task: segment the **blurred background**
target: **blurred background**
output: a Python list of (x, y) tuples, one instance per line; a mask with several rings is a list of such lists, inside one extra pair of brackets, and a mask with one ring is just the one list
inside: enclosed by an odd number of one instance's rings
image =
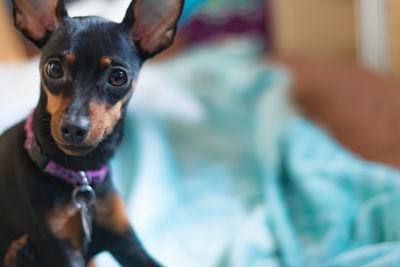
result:
[[(398, 210), (400, 203), (400, 33), (400, 0), (187, 0), (176, 41), (172, 48), (145, 64), (134, 96), (128, 108), (125, 139), (111, 165), (115, 182), (126, 202), (129, 214), (141, 240), (150, 253), (166, 266), (204, 267), (317, 266), (400, 266), (400, 214)], [(10, 1), (1, 1), (0, 6), (0, 131), (25, 118), (35, 105), (39, 97), (38, 50), (13, 29)], [(117, 21), (121, 21), (130, 0), (72, 0), (67, 2), (70, 16), (99, 15)], [(118, 266), (108, 254), (101, 254), (96, 261), (99, 266)]]

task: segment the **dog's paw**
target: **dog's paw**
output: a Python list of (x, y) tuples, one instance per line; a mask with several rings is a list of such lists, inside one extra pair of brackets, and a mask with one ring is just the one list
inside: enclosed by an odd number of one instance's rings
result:
[(11, 243), (11, 244), (4, 258), (4, 266), (7, 267), (37, 267), (32, 249), (30, 248), (27, 235), (24, 235), (24, 236), (17, 240)]

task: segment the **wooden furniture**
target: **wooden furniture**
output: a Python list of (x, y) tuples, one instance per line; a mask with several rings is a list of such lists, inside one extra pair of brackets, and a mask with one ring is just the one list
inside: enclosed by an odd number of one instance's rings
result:
[(366, 159), (376, 161), (400, 168), (400, 119), (400, 86), (389, 78), (385, 78), (366, 70), (357, 63), (329, 63), (317, 61), (287, 61), (280, 61), (293, 72), (293, 97), (302, 113), (328, 131), (338, 141), (356, 154)]
[(322, 59), (336, 59), (355, 60), (356, 56), (355, 11), (355, 0), (271, 0), (272, 8), (272, 26), (274, 45), (275, 51), (279, 54), (288, 57)]
[(389, 35), (389, 53), (390, 55), (389, 60), (390, 74), (398, 80), (400, 80), (400, 1), (396, 0), (388, 0), (388, 11), (389, 17), (388, 15)]
[(9, 61), (17, 61), (26, 59), (26, 53), (20, 37), (18, 32), (14, 29), (12, 20), (8, 11), (6, 8), (6, 4), (5, 1), (0, 1), (0, 34), (1, 38), (0, 45), (0, 62)]

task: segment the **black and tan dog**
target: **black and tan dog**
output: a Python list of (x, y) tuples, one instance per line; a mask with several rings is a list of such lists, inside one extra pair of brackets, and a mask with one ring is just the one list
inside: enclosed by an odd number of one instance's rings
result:
[(13, 0), (15, 25), (23, 34), (41, 49), (40, 72), (41, 77), (40, 100), (35, 110), (28, 119), (7, 131), (0, 139), (0, 266), (85, 266), (93, 256), (102, 251), (108, 251), (124, 266), (159, 266), (142, 248), (125, 214), (122, 201), (115, 191), (110, 178), (108, 164), (122, 138), (125, 108), (134, 90), (136, 80), (143, 62), (172, 45), (184, 0), (134, 0), (130, 5), (122, 22), (115, 23), (99, 17), (69, 17), (62, 0)]

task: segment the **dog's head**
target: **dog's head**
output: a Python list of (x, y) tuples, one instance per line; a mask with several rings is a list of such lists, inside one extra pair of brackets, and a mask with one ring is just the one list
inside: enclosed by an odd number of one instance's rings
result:
[(145, 60), (157, 54), (167, 48), (172, 44), (183, 5), (183, 0), (133, 0), (126, 13), (125, 17), (121, 23), (115, 23), (99, 17), (69, 17), (62, 0), (14, 0), (14, 18), (16, 27), (30, 40), (41, 49), (40, 69), (42, 97), (46, 99), (46, 110), (51, 116), (50, 128), (52, 136), (58, 147), (68, 155), (77, 156), (84, 156), (95, 147), (111, 132), (123, 113), (123, 109), (133, 92), (140, 67)]

